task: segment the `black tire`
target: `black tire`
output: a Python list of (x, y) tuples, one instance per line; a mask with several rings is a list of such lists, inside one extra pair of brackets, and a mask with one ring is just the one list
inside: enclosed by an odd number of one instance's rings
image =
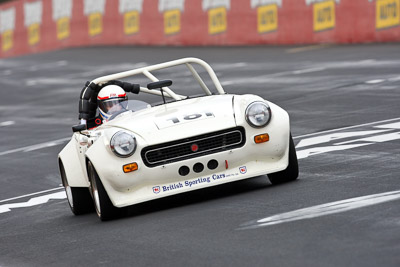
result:
[(280, 184), (296, 180), (298, 177), (299, 172), (298, 167), (298, 162), (295, 148), (292, 136), (290, 134), (289, 147), (289, 163), (286, 169), (275, 173), (268, 174), (268, 177), (271, 183), (275, 185), (276, 184)]
[(115, 218), (121, 215), (121, 209), (114, 206), (109, 198), (107, 193), (96, 171), (90, 161), (88, 163), (88, 174), (91, 185), (90, 188), (95, 208), (97, 214), (99, 218), (103, 221), (110, 220)]
[(62, 182), (66, 192), (68, 203), (74, 215), (80, 215), (90, 213), (94, 211), (94, 207), (92, 199), (90, 193), (89, 189), (85, 187), (73, 187), (69, 186), (64, 167), (60, 160), (59, 165)]

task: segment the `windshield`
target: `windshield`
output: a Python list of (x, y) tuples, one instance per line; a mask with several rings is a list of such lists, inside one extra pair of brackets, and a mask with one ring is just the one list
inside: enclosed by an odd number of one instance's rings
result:
[(135, 112), (144, 109), (148, 108), (151, 106), (149, 104), (143, 101), (137, 100), (126, 100), (116, 103), (114, 104), (116, 105), (112, 105), (108, 108), (107, 115), (111, 116), (109, 120), (113, 120), (115, 118), (120, 114), (125, 113), (123, 112), (130, 111)]

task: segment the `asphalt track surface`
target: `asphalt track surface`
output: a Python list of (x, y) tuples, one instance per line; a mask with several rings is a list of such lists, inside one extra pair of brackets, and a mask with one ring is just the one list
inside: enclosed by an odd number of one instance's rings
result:
[[(162, 47), (113, 47), (81, 48), (0, 60), (0, 266), (224, 266), (400, 266), (400, 183), (400, 44), (369, 44), (342, 46), (265, 47), (166, 48)], [(257, 94), (285, 108), (290, 114), (292, 131), (299, 156), (300, 174), (298, 181), (273, 187), (264, 176), (153, 201), (130, 208), (125, 217), (102, 223), (94, 213), (82, 216), (73, 216), (60, 186), (60, 177), (57, 167), (57, 155), (71, 135), (71, 125), (76, 124), (79, 93), (85, 82), (99, 76), (144, 65), (163, 62), (187, 56), (201, 58), (212, 65), (227, 92), (240, 94), (249, 93)]]

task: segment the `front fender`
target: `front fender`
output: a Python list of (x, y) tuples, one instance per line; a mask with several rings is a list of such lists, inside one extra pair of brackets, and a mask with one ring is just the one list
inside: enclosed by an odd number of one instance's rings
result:
[[(59, 163), (60, 164), (62, 163), (64, 167), (68, 184), (72, 187), (89, 187), (88, 177), (86, 171), (86, 166), (82, 165), (82, 159), (84, 159), (79, 150), (77, 142), (74, 135), (69, 142), (58, 155)], [(80, 155), (82, 158), (81, 160)]]

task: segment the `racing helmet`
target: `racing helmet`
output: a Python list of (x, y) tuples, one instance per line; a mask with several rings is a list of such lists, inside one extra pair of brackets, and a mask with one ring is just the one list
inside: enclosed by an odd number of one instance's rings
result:
[(107, 85), (100, 90), (97, 97), (98, 106), (99, 112), (104, 121), (105, 120), (108, 121), (112, 115), (122, 110), (127, 110), (127, 96), (125, 91), (120, 86), (114, 85)]

